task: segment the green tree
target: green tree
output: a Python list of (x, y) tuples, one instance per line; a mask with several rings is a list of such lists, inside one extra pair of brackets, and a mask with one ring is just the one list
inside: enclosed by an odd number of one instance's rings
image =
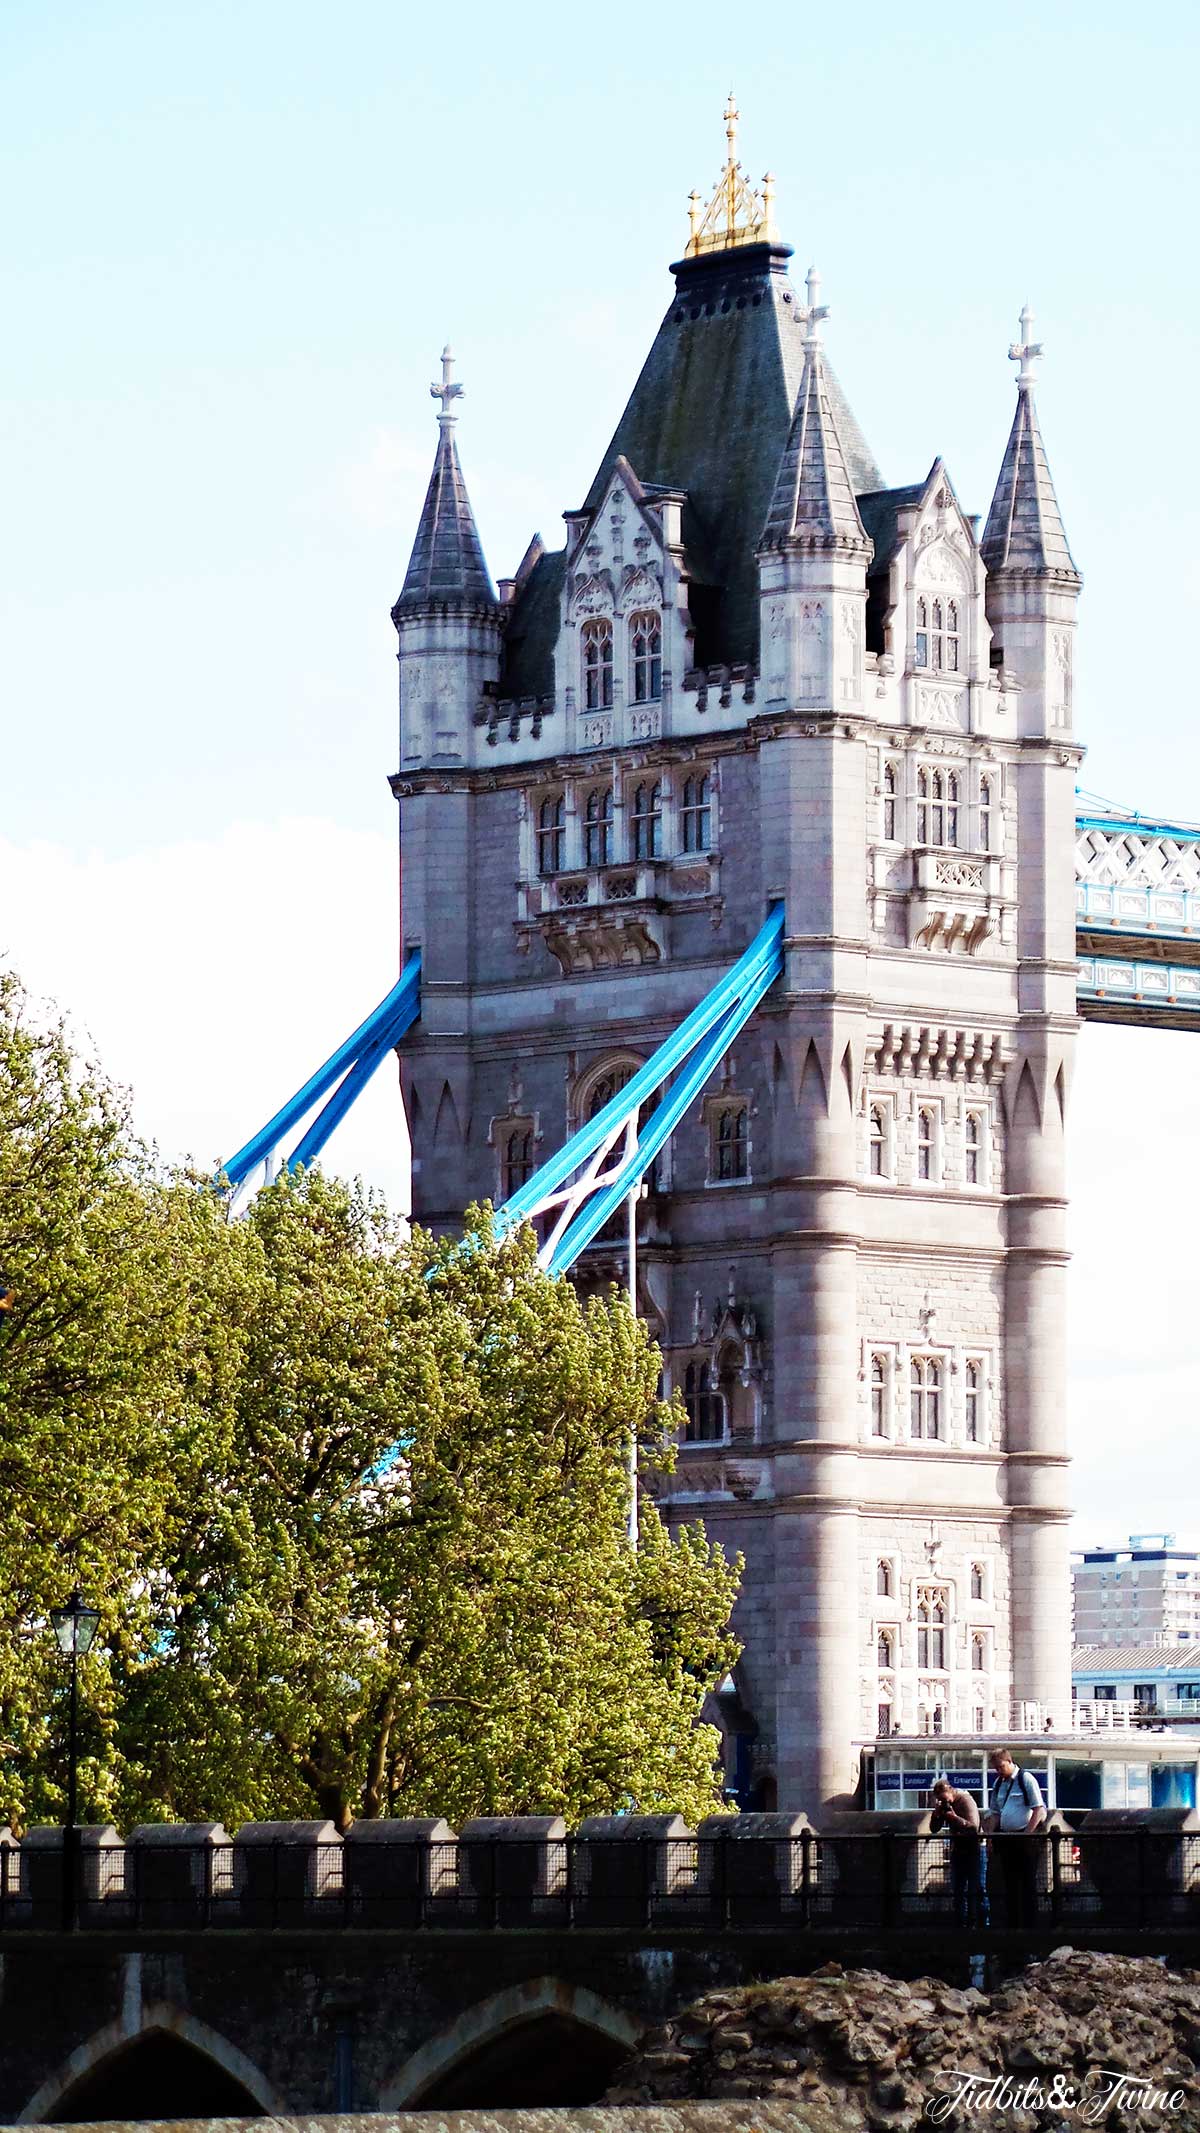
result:
[(117, 1770), (113, 1749), (117, 1696), (112, 1660), (128, 1661), (153, 1635), (155, 1570), (168, 1544), (177, 1479), (229, 1403), (238, 1355), (226, 1338), (219, 1296), (237, 1249), (213, 1195), (162, 1177), (131, 1131), (126, 1098), (75, 1053), (61, 1024), (38, 1016), (15, 977), (0, 972), (0, 1271), (10, 1305), (0, 1318), (0, 1745), (3, 1813), (17, 1822), (56, 1816), (62, 1802), (65, 1672), (48, 1629), (47, 1612), (79, 1582), (103, 1609), (104, 1627), (86, 1674), (83, 1791), (94, 1813), (112, 1806)]
[(130, 1810), (173, 1816), (326, 1813), (344, 1828), (355, 1815), (565, 1812), (569, 1817), (631, 1805), (701, 1814), (714, 1804), (714, 1733), (697, 1723), (703, 1698), (736, 1653), (726, 1628), (738, 1574), (696, 1529), (673, 1541), (643, 1495), (638, 1552), (625, 1539), (630, 1432), (659, 1460), (680, 1416), (656, 1402), (659, 1358), (620, 1297), (588, 1302), (538, 1269), (531, 1232), (494, 1243), (487, 1212), (470, 1216), (465, 1245), (403, 1236), (379, 1203), (315, 1174), (261, 1192), (245, 1226), (258, 1253), (232, 1428), (207, 1468), (195, 1468), (177, 1526), (179, 1548), (162, 1583), (158, 1638), (125, 1681), (119, 1734)]

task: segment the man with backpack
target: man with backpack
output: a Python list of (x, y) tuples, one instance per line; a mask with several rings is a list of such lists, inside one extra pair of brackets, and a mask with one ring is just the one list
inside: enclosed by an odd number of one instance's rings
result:
[(1041, 1848), (1033, 1839), (1046, 1820), (1045, 1804), (1035, 1777), (1019, 1766), (1010, 1748), (994, 1750), (989, 1759), (994, 1776), (989, 1813), (984, 1825), (990, 1836), (991, 1870), (1000, 1887), (993, 1882), (993, 1908), (998, 1893), (1004, 1925), (1021, 1928), (1037, 1924), (1037, 1873)]

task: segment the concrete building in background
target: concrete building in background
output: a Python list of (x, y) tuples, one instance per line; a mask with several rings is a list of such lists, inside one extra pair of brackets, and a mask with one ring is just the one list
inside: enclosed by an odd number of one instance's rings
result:
[[(1073, 642), (1079, 589), (1035, 414), (1030, 315), (1006, 447), (1004, 400), (994, 374), (979, 378), (979, 425), (996, 439), (999, 478), (982, 534), (932, 439), (928, 470), (890, 486), (848, 405), (824, 349), (826, 312), (815, 272), (800, 289), (774, 225), (770, 184), (750, 186), (736, 158), (736, 110), (727, 110), (728, 160), (711, 203), (694, 198), (685, 255), (642, 371), (584, 498), (564, 497), (565, 542), (533, 538), (512, 577), (492, 586), (454, 440), (458, 387), (447, 363), (434, 471), (394, 619), (399, 638), (404, 943), (423, 953), (422, 1020), (401, 1048), (413, 1145), (413, 1211), (423, 1223), (455, 1228), (470, 1200), (505, 1198), (601, 1104), (734, 963), (775, 898), (786, 900), (785, 973), (681, 1126), (640, 1205), (639, 1306), (683, 1395), (688, 1424), (663, 1504), (747, 1557), (737, 1624), (746, 1652), (720, 1705), (733, 1781), (743, 1800), (820, 1812), (858, 1780), (862, 1743), (877, 1736), (1004, 1733), (1015, 1701), (1070, 1725), (1069, 1559), (1065, 1426), (1064, 1120), (1075, 1035)], [(601, 1237), (575, 1271), (585, 1287), (623, 1276), (623, 1244)], [(908, 324), (864, 320), (857, 331), (894, 334), (896, 361), (920, 361)]]
[(1090, 1549), (1072, 1561), (1073, 1632), (1075, 1645), (1134, 1645), (1151, 1642), (1160, 1635), (1169, 1641), (1200, 1640), (1200, 1553), (1176, 1547), (1173, 1533), (1132, 1535), (1125, 1549)]

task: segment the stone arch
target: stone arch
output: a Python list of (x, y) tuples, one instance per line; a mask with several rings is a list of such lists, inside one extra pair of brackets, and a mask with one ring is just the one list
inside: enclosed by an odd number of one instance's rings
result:
[(84, 2042), (43, 2082), (18, 2115), (17, 2124), (53, 2123), (64, 2108), (69, 2109), (72, 2092), (77, 2092), (109, 2062), (116, 2064), (145, 2040), (159, 2037), (176, 2039), (243, 2091), (263, 2115), (283, 2115), (287, 2107), (251, 2060), (208, 2025), (168, 2003), (154, 2003), (146, 2007), (136, 2028), (119, 2021), (105, 2025)]
[(553, 2027), (594, 2043), (596, 2064), (607, 2057), (611, 2074), (635, 2050), (645, 2025), (585, 1987), (551, 1977), (539, 1977), (508, 1988), (468, 2008), (452, 2024), (413, 2053), (397, 2076), (383, 2086), (376, 2108), (384, 2111), (431, 2107), (428, 2101), (439, 2088), (449, 2092), (437, 2101), (443, 2107), (453, 2107), (452, 2081), (467, 2075), (473, 2063), (482, 2062), (486, 2051), (516, 2033)]

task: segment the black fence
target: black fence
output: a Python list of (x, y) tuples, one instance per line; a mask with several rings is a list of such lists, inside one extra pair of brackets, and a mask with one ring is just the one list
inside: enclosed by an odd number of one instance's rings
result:
[[(82, 1851), (76, 1861), (73, 1919), (82, 1930), (379, 1927), (397, 1929), (621, 1929), (626, 1931), (927, 1930), (982, 1923), (976, 1897), (964, 1896), (943, 1837), (877, 1831), (780, 1837), (483, 1838), (431, 1843), (275, 1842), (107, 1846)], [(1029, 1847), (1023, 1916), (1010, 1918), (992, 1866), (992, 1924), (1034, 1930), (1091, 1926), (1125, 1929), (1200, 1928), (1200, 1833), (1141, 1830), (1088, 1834), (1057, 1829), (1013, 1841)], [(47, 1847), (21, 1855), (15, 1847), (0, 1858), (0, 1931), (57, 1930), (64, 1921), (63, 1853)]]

